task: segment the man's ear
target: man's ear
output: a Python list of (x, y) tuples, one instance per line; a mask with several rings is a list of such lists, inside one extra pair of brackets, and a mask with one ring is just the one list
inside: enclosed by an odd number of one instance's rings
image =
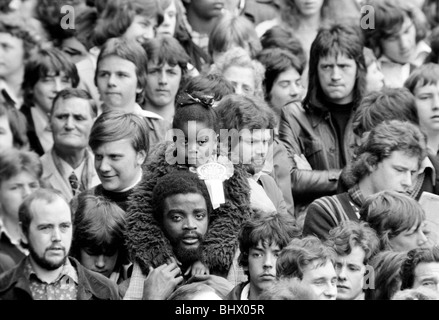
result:
[(23, 223), (19, 222), (20, 234), (21, 241), (27, 245), (29, 244), (29, 242), (27, 237), (23, 229), (22, 224)]

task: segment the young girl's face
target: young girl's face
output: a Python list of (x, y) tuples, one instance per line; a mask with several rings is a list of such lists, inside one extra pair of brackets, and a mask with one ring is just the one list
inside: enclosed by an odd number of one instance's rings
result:
[(190, 121), (184, 124), (182, 128), (176, 128), (183, 131), (184, 135), (184, 141), (182, 136), (176, 140), (177, 151), (179, 155), (185, 154), (185, 163), (197, 167), (207, 162), (207, 161), (212, 155), (216, 153), (217, 143), (217, 136), (214, 130), (207, 123), (203, 122)]

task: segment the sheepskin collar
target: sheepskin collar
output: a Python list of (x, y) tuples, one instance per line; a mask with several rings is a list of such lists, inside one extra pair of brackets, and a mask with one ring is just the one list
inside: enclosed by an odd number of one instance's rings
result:
[[(149, 266), (156, 267), (165, 263), (168, 258), (174, 256), (171, 245), (153, 216), (151, 201), (153, 189), (158, 179), (168, 173), (179, 170), (188, 170), (186, 166), (168, 164), (165, 157), (172, 151), (172, 144), (168, 143), (157, 144), (155, 149), (144, 166), (142, 179), (131, 195), (127, 212), (127, 220), (126, 243), (131, 259), (139, 264), (144, 274), (148, 274)], [(237, 236), (242, 224), (251, 214), (250, 203), (250, 187), (247, 180), (248, 174), (241, 166), (235, 166), (234, 175), (223, 183), (227, 202), (213, 211), (210, 217), (209, 228), (204, 240), (202, 250), (202, 261), (209, 269), (211, 274), (226, 276), (231, 264), (238, 245)]]

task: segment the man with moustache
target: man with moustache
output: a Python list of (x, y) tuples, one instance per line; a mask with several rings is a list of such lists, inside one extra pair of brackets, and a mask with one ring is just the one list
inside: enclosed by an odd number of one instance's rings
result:
[(75, 259), (68, 256), (72, 239), (72, 215), (69, 205), (60, 192), (52, 189), (39, 189), (26, 198), (19, 210), (19, 217), (23, 244), (29, 248), (29, 256), (25, 257), (16, 267), (0, 275), (0, 300), (119, 300), (119, 294), (116, 285), (104, 276), (86, 269)]
[[(208, 229), (210, 214), (213, 210), (209, 194), (205, 183), (198, 178), (197, 174), (188, 171), (183, 170), (175, 172), (171, 172), (160, 178), (152, 191), (153, 218), (163, 231), (165, 237), (158, 237), (157, 241), (169, 244), (172, 248), (173, 257), (167, 263), (154, 268), (155, 261), (147, 261), (148, 257), (143, 255), (144, 263), (149, 265), (149, 272), (146, 278), (135, 261), (132, 275), (125, 295), (123, 300), (133, 300), (142, 298), (143, 290), (143, 300), (164, 300), (175, 290), (177, 286), (187, 281), (191, 275), (205, 273), (200, 269), (196, 270), (193, 264), (201, 260), (202, 244), (204, 236)], [(141, 233), (138, 237), (145, 237)]]

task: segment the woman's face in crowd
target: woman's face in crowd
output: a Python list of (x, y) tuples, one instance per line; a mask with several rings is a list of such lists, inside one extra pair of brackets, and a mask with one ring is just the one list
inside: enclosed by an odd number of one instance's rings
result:
[(319, 14), (323, 5), (324, 0), (292, 0), (295, 4), (298, 9), (299, 13), (304, 16), (311, 16)]
[(416, 248), (421, 247), (427, 246), (428, 240), (426, 236), (423, 231), (424, 230), (423, 223), (416, 223), (411, 229), (405, 230), (389, 240), (391, 247), (393, 251), (408, 251)]
[(302, 85), (301, 76), (293, 67), (279, 74), (273, 84), (270, 94), (270, 105), (274, 108), (276, 112), (280, 113), (280, 111), (285, 104), (292, 101), (299, 102), (302, 98), (304, 89)]
[(397, 33), (386, 39), (381, 39), (381, 44), (383, 55), (387, 56), (391, 60), (398, 63), (404, 64), (409, 62), (414, 58), (416, 47), (416, 28), (412, 20), (407, 16), (406, 16), (402, 25), (400, 29)]
[(49, 72), (45, 77), (40, 78), (33, 88), (33, 96), (35, 104), (39, 106), (44, 112), (49, 113), (51, 112), (52, 104), (53, 101), (58, 92), (64, 89), (72, 87), (72, 83), (71, 79), (62, 72), (60, 74), (56, 74), (53, 72)]
[(177, 11), (176, 7), (175, 2), (176, 1), (172, 0), (168, 7), (164, 10), (164, 14), (163, 15), (164, 19), (162, 23), (157, 27), (157, 36), (162, 35), (170, 36), (174, 36), (177, 22)]
[(254, 95), (256, 90), (255, 85), (255, 81), (256, 83), (254, 72), (252, 68), (238, 66), (236, 65), (230, 65), (223, 73), (224, 78), (231, 82), (234, 88), (236, 94), (245, 95)]
[(5, 150), (13, 147), (13, 136), (9, 123), (8, 119), (6, 115), (2, 115), (4, 116), (0, 116), (0, 153), (1, 153)]

